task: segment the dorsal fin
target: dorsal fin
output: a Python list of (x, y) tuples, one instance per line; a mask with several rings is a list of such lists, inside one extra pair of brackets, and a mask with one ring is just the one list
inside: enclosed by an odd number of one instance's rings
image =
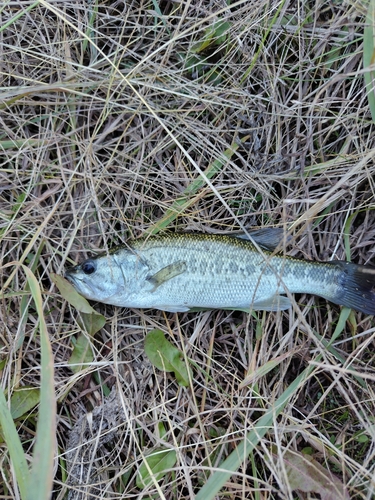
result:
[(268, 227), (254, 230), (250, 230), (245, 233), (233, 233), (230, 235), (237, 238), (244, 239), (250, 241), (252, 239), (261, 247), (266, 250), (272, 251), (276, 249), (279, 245), (285, 241), (287, 243), (291, 240), (291, 235), (287, 236), (283, 228), (275, 227)]

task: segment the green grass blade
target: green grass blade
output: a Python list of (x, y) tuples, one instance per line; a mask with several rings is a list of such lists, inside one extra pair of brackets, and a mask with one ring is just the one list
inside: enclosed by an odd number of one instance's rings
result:
[[(159, 221), (147, 231), (144, 233), (154, 235), (164, 229), (196, 201), (192, 196), (198, 193), (206, 184), (205, 178), (199, 176), (185, 189), (181, 198), (177, 199), (167, 211), (163, 218)], [(224, 152), (221, 157), (217, 159), (211, 164), (207, 168), (204, 173), (206, 178), (210, 179), (220, 171), (231, 158), (241, 144), (247, 140), (249, 136), (245, 136), (239, 143), (235, 142), (228, 148)]]
[(196, 496), (196, 500), (210, 500), (214, 498), (225, 484), (247, 458), (251, 452), (257, 445), (262, 437), (272, 428), (275, 419), (283, 410), (292, 397), (311, 373), (315, 367), (309, 366), (296, 378), (278, 399), (270, 410), (258, 420), (253, 429), (248, 433), (246, 437), (226, 459), (222, 463), (219, 470), (212, 474)]
[(5, 30), (28, 12), (29, 12), (35, 7), (39, 4), (39, 0), (37, 0), (32, 4), (23, 9), (23, 8), (18, 10), (17, 14), (8, 21), (1, 26), (0, 29), (0, 33), (4, 31)]
[(29, 500), (49, 500), (51, 496), (52, 485), (56, 432), (56, 402), (54, 390), (54, 368), (53, 357), (46, 324), (43, 311), (43, 303), (40, 288), (36, 278), (30, 269), (22, 265), (27, 277), (30, 290), (34, 300), (39, 319), (40, 338), (41, 348), (41, 387), (39, 412), (35, 446), (33, 452), (33, 462), (30, 480), (26, 498)]
[[(310, 365), (296, 378), (278, 399), (270, 410), (264, 415), (259, 420), (245, 438), (220, 466), (220, 469), (210, 476), (207, 482), (197, 494), (196, 500), (209, 500), (213, 498), (247, 458), (251, 452), (258, 444), (261, 439), (269, 430), (273, 425), (274, 420), (283, 410), (286, 405), (314, 369), (314, 365)], [(350, 310), (344, 309), (330, 343), (326, 344), (328, 349), (330, 345), (342, 331)], [(319, 355), (316, 362), (322, 357)]]
[[(29, 306), (28, 308), (30, 294), (28, 293), (27, 295), (23, 295), (21, 299), (20, 306), (20, 321), (19, 328), (20, 334), (17, 343), (17, 349), (19, 349), (24, 342), (25, 330), (25, 325), (27, 321)], [(32, 261), (30, 269), (34, 273), (36, 269), (39, 264), (40, 257), (44, 248), (45, 244), (45, 240), (43, 239), (37, 249), (35, 256)], [(30, 287), (26, 284), (24, 291), (28, 292)]]
[(22, 499), (26, 499), (29, 485), (30, 483), (30, 474), (23, 449), (12, 417), (2, 389), (0, 389), (0, 418), (1, 432), (5, 440), (15, 472), (16, 477), (21, 496)]
[(265, 44), (270, 32), (272, 28), (275, 24), (279, 17), (280, 13), (284, 6), (285, 0), (283, 0), (279, 4), (275, 13), (268, 25), (265, 26), (265, 32), (262, 39), (258, 49), (253, 58), (249, 66), (246, 70), (240, 81), (241, 85), (242, 85), (252, 71), (257, 62), (260, 55), (264, 50)]

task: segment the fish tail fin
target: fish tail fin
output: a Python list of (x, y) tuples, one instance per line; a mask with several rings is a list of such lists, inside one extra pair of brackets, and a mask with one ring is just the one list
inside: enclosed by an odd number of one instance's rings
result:
[(367, 314), (375, 315), (375, 268), (367, 265), (357, 265), (349, 262), (341, 261), (331, 263), (340, 267), (342, 273), (339, 280), (339, 292), (336, 297), (331, 301)]

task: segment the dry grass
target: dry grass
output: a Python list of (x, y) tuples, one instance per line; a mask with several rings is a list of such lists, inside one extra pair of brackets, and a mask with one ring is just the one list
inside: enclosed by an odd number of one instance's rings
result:
[[(83, 414), (100, 405), (112, 386), (121, 396), (122, 405), (116, 435), (105, 444), (93, 435), (96, 450), (89, 457), (103, 485), (94, 491), (97, 498), (192, 498), (262, 415), (306, 367), (317, 364), (251, 454), (215, 498), (252, 499), (305, 498), (306, 493), (295, 492), (283, 458), (287, 450), (304, 451), (337, 477), (351, 499), (371, 499), (375, 494), (374, 318), (352, 312), (339, 328), (340, 308), (316, 298), (297, 296), (298, 307), (286, 312), (252, 315), (223, 311), (177, 314), (94, 306), (108, 318), (105, 327), (93, 338), (94, 361), (74, 374), (68, 364), (75, 338), (80, 332), (76, 312), (65, 302), (50, 281), (50, 272), (62, 273), (65, 266), (99, 249), (105, 249), (152, 230), (178, 199), (186, 197), (189, 203), (169, 221), (168, 230), (218, 232), (252, 226), (291, 226), (296, 238), (288, 254), (317, 260), (344, 259), (375, 265), (374, 247), (375, 231), (375, 133), (362, 76), (362, 40), (367, 6), (365, 2), (251, 1), (223, 1), (61, 1), (7, 2), (0, 11), (1, 77), (0, 182), (1, 262), (16, 262), (0, 275), (5, 294), (1, 302), (1, 384), (9, 396), (20, 386), (39, 387), (40, 346), (36, 310), (25, 289), (26, 279), (17, 262), (31, 265), (44, 292), (44, 312), (55, 360), (55, 388), (58, 404), (54, 499), (67, 494), (67, 433)], [(193, 377), (190, 388), (180, 388), (172, 375), (153, 368), (142, 350), (145, 334), (157, 326), (192, 360)], [(158, 483), (142, 488), (135, 480), (145, 454), (161, 446), (177, 450), (177, 461)], [(15, 480), (4, 443), (2, 446), (0, 498), (17, 498)], [(17, 420), (18, 431), (27, 454), (31, 454), (37, 414), (30, 410)], [(241, 387), (245, 377), (279, 356), (284, 356), (276, 367)], [(237, 148), (212, 176), (212, 167), (230, 147)], [(185, 192), (204, 171), (202, 186), (194, 193)], [(331, 349), (325, 345), (338, 332)]]

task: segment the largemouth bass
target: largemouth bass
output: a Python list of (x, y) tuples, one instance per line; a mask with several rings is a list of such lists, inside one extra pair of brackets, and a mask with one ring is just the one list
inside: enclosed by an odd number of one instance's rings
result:
[(183, 312), (198, 308), (209, 309), (286, 310), (292, 305), (286, 292), (318, 295), (332, 302), (375, 316), (375, 268), (342, 261), (316, 262), (279, 255), (271, 253), (277, 243), (266, 237), (264, 232), (250, 233), (257, 244), (267, 250), (259, 251), (254, 244), (239, 237), (203, 234), (169, 234), (128, 241), (126, 246), (116, 247), (108, 253), (103, 253), (87, 260), (67, 271), (66, 276), (80, 294), (89, 299), (117, 306), (136, 308), (152, 308), (173, 312)]

